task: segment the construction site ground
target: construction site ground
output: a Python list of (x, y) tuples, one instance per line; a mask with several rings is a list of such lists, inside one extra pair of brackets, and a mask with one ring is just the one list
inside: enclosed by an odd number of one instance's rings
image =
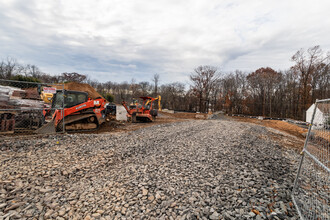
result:
[[(152, 123), (124, 124), (116, 128), (116, 132), (104, 131), (98, 134), (93, 133), (21, 137), (2, 139), (0, 159), (1, 166), (0, 175), (0, 218), (7, 219), (138, 219), (145, 217), (149, 219), (298, 219), (290, 195), (299, 160), (298, 143), (302, 138), (273, 128), (225, 117), (214, 120), (192, 120), (193, 115), (184, 113), (182, 117), (166, 114), (160, 115), (158, 122)], [(282, 144), (285, 139), (293, 145)]]
[(237, 117), (232, 117), (236, 120), (240, 120), (238, 121), (253, 123), (261, 125), (267, 127), (269, 127), (285, 132), (295, 136), (299, 138), (305, 138), (305, 136), (308, 130), (307, 128), (304, 128), (298, 125), (289, 123), (289, 122), (278, 120), (263, 120), (251, 118)]
[(303, 128), (295, 124), (292, 124), (288, 122), (277, 120), (262, 120), (250, 118), (236, 117), (230, 117), (234, 120), (247, 123), (251, 123), (259, 125), (265, 127), (269, 130), (271, 131), (270, 136), (274, 140), (278, 142), (281, 146), (297, 150), (297, 151), (301, 151), (303, 147), (306, 135), (309, 129)]
[[(234, 117), (222, 115), (220, 118), (222, 120), (236, 120), (242, 122), (251, 123), (266, 127), (270, 130), (272, 130), (271, 136), (274, 140), (279, 141), (282, 146), (292, 148), (297, 150), (301, 150), (303, 146), (306, 134), (308, 130), (307, 128), (303, 128), (297, 125), (288, 122), (276, 120), (262, 120), (250, 118), (238, 117)], [(161, 112), (155, 121), (151, 123), (142, 123), (144, 122), (136, 123), (122, 122), (114, 121), (108, 122), (102, 125), (100, 129), (96, 131), (86, 132), (84, 133), (94, 133), (98, 134), (112, 132), (122, 132), (133, 131), (139, 129), (168, 123), (179, 122), (190, 120), (204, 120), (208, 118), (208, 114), (196, 113), (174, 113)]]
[[(98, 134), (110, 132), (120, 132), (131, 131), (135, 130), (152, 126), (155, 126), (163, 124), (177, 122), (181, 122), (187, 120), (198, 120), (207, 119), (207, 114), (184, 113), (177, 113), (173, 114), (171, 113), (161, 112), (158, 116), (154, 122), (142, 122), (134, 123), (119, 121), (113, 121), (107, 122), (100, 127), (101, 128), (96, 131), (86, 132), (83, 133), (96, 133)], [(196, 118), (196, 115), (200, 115), (200, 118)]]

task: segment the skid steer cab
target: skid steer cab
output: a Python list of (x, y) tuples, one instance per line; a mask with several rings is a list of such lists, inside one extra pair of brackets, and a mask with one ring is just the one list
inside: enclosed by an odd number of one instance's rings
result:
[(106, 113), (105, 108), (106, 100), (101, 97), (94, 99), (88, 98), (88, 93), (86, 92), (67, 90), (57, 90), (53, 97), (52, 102), (51, 109), (44, 109), (43, 113), (46, 120), (50, 117), (49, 122), (37, 130), (36, 129), (36, 133), (50, 133), (60, 131), (85, 131), (98, 129), (101, 124), (105, 122)]

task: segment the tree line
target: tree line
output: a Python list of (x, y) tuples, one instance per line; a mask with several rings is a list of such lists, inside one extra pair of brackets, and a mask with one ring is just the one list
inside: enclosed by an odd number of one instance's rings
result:
[(160, 74), (154, 74), (150, 80), (137, 82), (136, 79), (119, 83), (110, 81), (102, 82), (91, 79), (86, 75), (78, 73), (65, 73), (54, 75), (42, 72), (36, 65), (20, 65), (16, 60), (9, 58), (0, 62), (0, 79), (6, 79), (50, 83), (80, 82), (89, 84), (110, 101), (119, 103), (123, 100), (128, 101), (141, 96), (151, 96), (155, 97), (159, 95), (162, 97), (162, 107), (179, 111), (209, 112), (220, 111), (230, 114), (239, 114), (271, 117), (290, 118), (304, 120), (306, 110), (317, 99), (330, 98), (330, 53), (323, 52), (319, 45), (306, 50), (302, 49), (298, 50), (290, 59), (295, 63), (289, 69), (277, 71), (269, 67), (262, 67), (252, 72), (244, 72), (239, 70), (229, 73), (225, 73), (213, 66), (203, 65), (196, 67), (190, 75), (190, 84), (188, 89), (183, 82), (177, 82), (161, 84)]

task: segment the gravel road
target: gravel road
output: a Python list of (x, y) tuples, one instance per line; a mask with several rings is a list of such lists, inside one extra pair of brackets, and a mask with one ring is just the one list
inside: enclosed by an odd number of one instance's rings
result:
[(125, 133), (103, 134), (78, 134), (38, 138), (12, 139), (1, 141), (0, 200), (0, 214), (1, 218), (38, 219), (138, 219), (145, 217), (149, 219), (299, 219), (291, 201), (290, 194), (298, 163), (296, 152), (283, 148), (269, 138), (269, 132), (266, 128), (253, 124), (220, 120), (198, 120), (159, 125)]

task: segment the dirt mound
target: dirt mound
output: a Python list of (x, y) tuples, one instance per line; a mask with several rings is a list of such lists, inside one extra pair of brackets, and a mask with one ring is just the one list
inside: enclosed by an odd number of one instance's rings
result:
[[(93, 87), (88, 84), (82, 83), (73, 82), (69, 82), (64, 84), (64, 89), (68, 90), (81, 91), (86, 92), (88, 93), (88, 97), (94, 99), (101, 97), (102, 97)], [(55, 87), (58, 89), (62, 89), (62, 86), (60, 85)]]
[(287, 122), (283, 121), (273, 120), (261, 120), (249, 118), (233, 117), (236, 119), (240, 121), (243, 121), (258, 124), (269, 127), (286, 132), (299, 138), (304, 138), (304, 135), (308, 130), (304, 128), (302, 128), (297, 125), (291, 124)]
[(276, 121), (270, 120), (266, 120), (265, 119), (264, 124), (276, 129), (281, 130), (296, 136), (299, 137), (304, 138), (304, 135), (308, 130), (304, 128), (302, 128), (297, 125), (291, 124), (287, 122), (283, 121)]

